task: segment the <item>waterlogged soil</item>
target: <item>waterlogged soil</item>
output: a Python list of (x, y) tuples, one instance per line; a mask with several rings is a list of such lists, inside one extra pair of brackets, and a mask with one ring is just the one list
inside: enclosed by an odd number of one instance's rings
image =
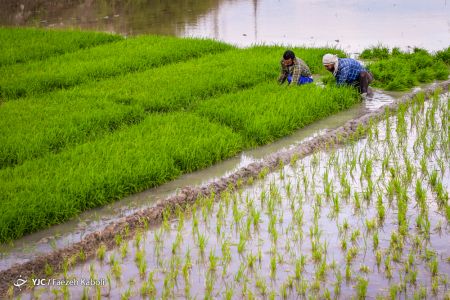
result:
[(448, 199), (450, 178), (449, 155), (449, 93), (425, 101), (420, 95), (409, 106), (400, 105), (397, 112), (377, 113), (381, 120), (377, 123), (365, 116), (360, 123), (371, 123), (363, 136), (355, 121), (348, 126), (359, 135), (350, 137), (343, 128), (334, 135), (334, 143), (341, 137), (347, 137), (344, 147), (318, 142), (313, 147), (277, 157), (262, 168), (251, 164), (235, 178), (237, 190), (228, 190), (226, 180), (213, 183), (216, 193), (197, 190), (196, 194), (208, 195), (195, 201), (185, 189), (178, 196), (191, 204), (183, 208), (161, 209), (158, 215), (161, 219), (161, 225), (152, 226), (151, 221), (143, 221), (143, 226), (132, 236), (134, 225), (129, 222), (113, 238), (114, 248), (107, 250), (110, 245), (100, 247), (92, 258), (82, 251), (65, 259), (61, 273), (54, 274), (50, 264), (45, 267), (43, 286), (33, 286), (31, 279), (21, 288), (30, 287), (21, 295), (21, 299), (59, 297), (134, 298), (139, 296), (154, 298), (310, 298), (376, 298), (421, 298), (442, 299), (449, 296), (450, 250), (449, 204)]
[(155, 205), (156, 201), (162, 201), (166, 198), (176, 196), (181, 187), (192, 186), (205, 186), (223, 177), (227, 177), (241, 169), (246, 167), (253, 163), (261, 163), (268, 155), (278, 152), (283, 149), (287, 149), (295, 147), (306, 140), (310, 140), (333, 128), (339, 127), (348, 121), (374, 111), (381, 107), (392, 103), (403, 94), (397, 93), (388, 93), (375, 90), (372, 98), (354, 106), (350, 109), (326, 118), (299, 130), (291, 135), (281, 139), (274, 143), (243, 152), (240, 156), (230, 159), (203, 170), (184, 175), (178, 179), (163, 185), (126, 198), (101, 208), (93, 209), (80, 215), (75, 219), (29, 235), (7, 245), (0, 245), (0, 271), (7, 270), (15, 264), (28, 262), (39, 256), (48, 254), (56, 250), (63, 249), (81, 241), (89, 235), (134, 214), (141, 210)]

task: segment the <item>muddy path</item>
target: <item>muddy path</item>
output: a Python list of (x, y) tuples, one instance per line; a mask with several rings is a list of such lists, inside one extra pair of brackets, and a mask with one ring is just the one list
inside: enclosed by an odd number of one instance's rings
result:
[[(162, 222), (164, 213), (172, 211), (179, 207), (185, 207), (191, 204), (199, 197), (209, 197), (213, 194), (218, 195), (228, 189), (235, 189), (258, 176), (262, 171), (269, 172), (278, 168), (280, 164), (286, 165), (294, 158), (302, 158), (311, 154), (318, 150), (342, 143), (356, 133), (360, 125), (367, 125), (371, 119), (377, 119), (384, 114), (386, 107), (395, 111), (400, 103), (409, 101), (419, 92), (417, 91), (405, 95), (396, 102), (369, 112), (348, 122), (342, 126), (315, 137), (287, 150), (274, 153), (261, 161), (252, 163), (229, 175), (199, 187), (186, 186), (176, 194), (164, 200), (160, 200), (154, 205), (117, 220), (103, 229), (89, 234), (82, 241), (74, 243), (69, 246), (38, 257), (22, 264), (17, 264), (0, 272), (0, 276), (3, 280), (0, 284), (0, 295), (5, 295), (19, 276), (24, 278), (45, 276), (46, 266), (50, 266), (55, 273), (61, 271), (64, 262), (70, 260), (75, 263), (82, 252), (84, 260), (94, 257), (99, 246), (103, 244), (108, 249), (112, 249), (115, 245), (115, 237), (119, 234), (125, 238), (132, 238), (137, 229), (146, 229), (152, 226), (157, 226)], [(448, 91), (450, 79), (427, 88), (424, 92), (429, 95), (439, 89), (444, 92)]]

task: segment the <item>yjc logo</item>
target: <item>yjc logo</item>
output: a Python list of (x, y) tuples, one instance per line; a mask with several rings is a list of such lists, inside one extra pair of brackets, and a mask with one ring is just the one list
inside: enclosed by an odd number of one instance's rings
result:
[(22, 278), (21, 274), (18, 279), (15, 281), (14, 286), (15, 286), (21, 290), (21, 287), (28, 282), (27, 281), (27, 280)]

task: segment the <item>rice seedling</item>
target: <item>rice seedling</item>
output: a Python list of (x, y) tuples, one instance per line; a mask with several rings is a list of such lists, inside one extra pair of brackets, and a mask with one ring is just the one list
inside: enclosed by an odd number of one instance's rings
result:
[(357, 294), (358, 299), (365, 299), (367, 294), (368, 280), (362, 277), (358, 277), (356, 286)]
[(139, 231), (138, 231), (135, 236), (134, 244), (136, 249), (139, 249), (141, 244), (142, 238), (142, 233)]
[(47, 262), (44, 267), (44, 272), (47, 277), (51, 277), (53, 275), (53, 271), (54, 272), (52, 267), (51, 267)]
[(114, 260), (111, 267), (111, 271), (115, 278), (115, 279), (119, 281), (121, 278), (122, 273), (122, 269), (121, 266), (117, 260)]
[(326, 277), (327, 269), (327, 267), (326, 260), (323, 260), (316, 268), (315, 274), (315, 278), (320, 281), (324, 281)]
[(225, 291), (225, 299), (227, 300), (231, 300), (233, 297), (234, 293), (234, 289), (230, 287), (227, 287)]
[(397, 299), (399, 292), (399, 286), (394, 284), (395, 285), (391, 285), (389, 289), (389, 294), (391, 299)]
[(268, 289), (267, 284), (265, 280), (261, 278), (258, 278), (255, 283), (255, 285), (259, 292), (263, 297), (267, 295)]
[(141, 278), (145, 277), (146, 272), (147, 268), (147, 263), (145, 259), (145, 251), (143, 250), (138, 250), (136, 253), (135, 257), (135, 261), (139, 271)]
[(379, 240), (378, 231), (376, 231), (373, 235), (373, 249), (375, 250), (377, 249), (379, 244)]
[(352, 278), (352, 272), (351, 267), (349, 263), (347, 263), (345, 269), (345, 277), (347, 282), (349, 282)]
[(116, 246), (120, 246), (123, 240), (122, 235), (118, 234), (116, 234), (114, 238)]
[(392, 271), (391, 260), (391, 256), (389, 255), (387, 255), (384, 261), (385, 272), (386, 278), (391, 279), (392, 277)]
[(276, 255), (272, 255), (270, 261), (270, 268), (271, 276), (273, 279), (276, 275), (277, 267), (277, 260)]
[(355, 211), (359, 211), (361, 208), (361, 201), (359, 197), (359, 194), (358, 193), (354, 193), (354, 205)]
[(127, 243), (123, 243), (120, 247), (120, 252), (122, 260), (123, 259), (127, 256), (128, 252), (128, 245)]
[(242, 231), (240, 234), (239, 241), (237, 245), (237, 250), (239, 254), (243, 254), (244, 250), (245, 251), (247, 240), (247, 236)]
[(215, 281), (214, 282), (214, 277), (209, 274), (208, 273), (206, 277), (205, 288), (205, 299), (212, 299), (212, 295), (214, 287)]
[(433, 277), (438, 275), (438, 263), (437, 258), (435, 258), (429, 262), (429, 266), (431, 274)]
[(360, 236), (360, 234), (361, 234), (359, 229), (357, 229), (353, 231), (351, 235), (350, 239), (353, 244), (357, 243), (357, 241)]
[(434, 276), (431, 281), (431, 287), (432, 293), (435, 297), (437, 295), (439, 288), (439, 280), (437, 276)]
[(216, 256), (215, 255), (213, 250), (211, 249), (210, 253), (209, 254), (209, 270), (211, 271), (215, 271), (217, 268), (218, 257)]
[(376, 264), (378, 268), (379, 269), (381, 262), (382, 257), (382, 253), (381, 250), (376, 250), (375, 254)]
[(78, 254), (78, 257), (80, 261), (85, 261), (86, 259), (86, 255), (83, 249), (81, 248)]
[(97, 250), (97, 258), (101, 261), (103, 261), (105, 257), (106, 247), (106, 245), (102, 244), (101, 244), (99, 248)]
[(239, 267), (238, 272), (235, 274), (234, 279), (237, 282), (241, 282), (242, 278), (243, 278), (245, 269), (245, 266), (242, 262)]
[(124, 228), (122, 232), (125, 237), (128, 237), (130, 232), (129, 224), (125, 224)]
[(203, 234), (199, 234), (199, 236), (197, 238), (197, 245), (199, 249), (201, 255), (203, 256), (204, 254), (205, 248), (208, 241), (207, 237)]

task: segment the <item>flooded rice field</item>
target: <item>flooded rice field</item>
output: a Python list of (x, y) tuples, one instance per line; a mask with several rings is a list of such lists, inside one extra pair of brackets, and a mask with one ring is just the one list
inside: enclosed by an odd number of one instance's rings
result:
[(98, 298), (125, 299), (142, 297), (170, 299), (179, 298), (271, 299), (276, 298), (303, 299), (360, 298), (441, 299), (449, 297), (450, 254), (449, 247), (450, 229), (448, 225), (450, 219), (449, 190), (450, 186), (449, 145), (449, 94), (436, 94), (427, 102), (421, 93), (409, 104), (400, 104), (397, 113), (387, 110), (379, 122), (371, 121), (367, 128), (360, 127), (344, 146), (335, 147), (330, 144), (327, 150), (319, 150), (301, 159), (292, 158), (289, 164), (280, 164), (275, 173), (264, 167), (257, 176), (238, 182), (238, 190), (229, 190), (200, 199), (184, 209), (165, 210), (161, 226), (146, 226), (131, 237), (128, 227), (114, 237), (116, 246), (111, 250), (101, 245), (93, 259), (87, 259), (83, 251), (65, 260), (62, 273), (56, 274), (50, 264), (45, 267), (46, 278), (29, 279), (27, 285), (31, 287), (21, 295), (21, 299), (73, 298)]
[(0, 271), (7, 270), (15, 264), (28, 262), (39, 256), (48, 254), (58, 249), (63, 249), (74, 243), (80, 242), (89, 235), (141, 210), (153, 206), (158, 202), (177, 194), (182, 187), (193, 186), (204, 186), (221, 178), (228, 176), (253, 163), (261, 162), (269, 155), (283, 150), (292, 148), (306, 141), (323, 134), (327, 131), (336, 128), (357, 117), (374, 111), (379, 108), (392, 103), (403, 94), (401, 93), (374, 90), (374, 95), (370, 100), (362, 102), (347, 110), (328, 117), (298, 130), (292, 134), (268, 145), (245, 151), (239, 156), (226, 160), (208, 168), (184, 175), (159, 187), (153, 188), (126, 198), (108, 205), (85, 212), (75, 219), (26, 236), (17, 240), (13, 243), (0, 245)]

